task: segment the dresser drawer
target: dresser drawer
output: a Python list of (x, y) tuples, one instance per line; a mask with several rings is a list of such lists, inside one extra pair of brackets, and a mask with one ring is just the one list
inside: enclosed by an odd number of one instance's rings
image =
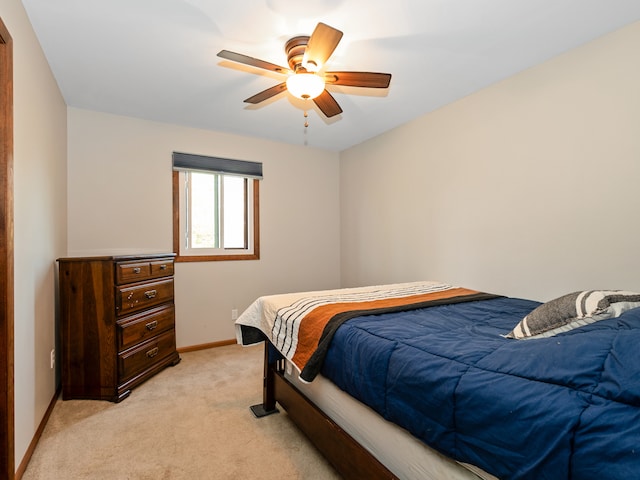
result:
[(175, 309), (173, 305), (157, 308), (124, 318), (117, 321), (118, 337), (118, 351), (122, 351), (163, 332), (174, 328), (175, 322)]
[(116, 311), (119, 316), (127, 314), (167, 302), (172, 302), (174, 293), (174, 285), (173, 278), (166, 278), (168, 279), (158, 281), (119, 287), (116, 288)]
[(116, 283), (120, 285), (129, 283), (133, 283), (161, 277), (172, 276), (174, 272), (174, 258), (162, 258), (157, 260), (145, 261), (139, 261), (118, 262), (116, 265)]
[(172, 276), (174, 273), (174, 264), (173, 259), (164, 259), (162, 260), (150, 262), (151, 276), (155, 278), (166, 276)]
[(149, 340), (140, 345), (125, 351), (118, 355), (118, 367), (120, 378), (124, 381), (138, 374), (151, 367), (164, 358), (175, 353), (176, 347), (175, 336), (174, 331), (168, 331)]
[(125, 263), (120, 263), (116, 264), (116, 276), (118, 284), (125, 283), (132, 283), (148, 279), (151, 275), (151, 267), (149, 262), (127, 262)]

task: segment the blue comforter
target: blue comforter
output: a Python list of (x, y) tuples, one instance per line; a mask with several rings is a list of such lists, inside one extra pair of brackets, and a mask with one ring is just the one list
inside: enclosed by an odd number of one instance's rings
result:
[(398, 313), (357, 317), (346, 322), (337, 330), (325, 358), (322, 373), (341, 388), (368, 405), (389, 420), (403, 427), (432, 447), (457, 460), (474, 464), (502, 479), (640, 479), (640, 308), (629, 311), (618, 318), (606, 320), (549, 338), (526, 340), (505, 339), (501, 337), (540, 303), (522, 299), (498, 298), (461, 304), (438, 306)]

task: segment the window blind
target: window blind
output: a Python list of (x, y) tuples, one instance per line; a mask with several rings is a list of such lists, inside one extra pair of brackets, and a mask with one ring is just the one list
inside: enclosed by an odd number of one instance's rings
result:
[(259, 179), (263, 179), (262, 167), (262, 163), (256, 162), (215, 157), (177, 152), (173, 152), (173, 170), (192, 171), (202, 171), (236, 175)]

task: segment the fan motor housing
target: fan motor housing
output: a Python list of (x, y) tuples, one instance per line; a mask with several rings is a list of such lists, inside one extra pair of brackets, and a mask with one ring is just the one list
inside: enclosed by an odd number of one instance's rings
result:
[(296, 36), (287, 41), (285, 45), (285, 53), (287, 54), (288, 64), (293, 72), (306, 71), (306, 70), (302, 65), (303, 58), (310, 36)]

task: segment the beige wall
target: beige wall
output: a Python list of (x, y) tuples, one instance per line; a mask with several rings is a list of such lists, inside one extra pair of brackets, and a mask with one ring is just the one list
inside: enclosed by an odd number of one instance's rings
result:
[(341, 154), (341, 245), (343, 286), (423, 279), (436, 279), (489, 291), (544, 300), (557, 295), (584, 288), (615, 288), (640, 290), (640, 257), (637, 253), (640, 237), (639, 209), (640, 205), (640, 64), (637, 52), (640, 41), (640, 23), (636, 23), (492, 86), (347, 151)]
[(50, 368), (50, 351), (55, 347), (55, 300), (56, 258), (66, 250), (66, 107), (20, 1), (16, 0), (3, 0), (0, 14), (14, 41), (14, 235), (15, 249), (14, 259), (15, 281), (15, 429), (16, 467), (20, 464), (38, 426), (55, 392), (55, 370)]
[(172, 251), (172, 152), (176, 151), (263, 162), (264, 178), (260, 184), (261, 260), (255, 261), (180, 263), (176, 268), (177, 343), (179, 347), (197, 345), (235, 338), (231, 309), (242, 311), (258, 296), (280, 292), (339, 287), (339, 154), (255, 139), (69, 108), (68, 113), (69, 148), (68, 167), (68, 255), (120, 254)]

